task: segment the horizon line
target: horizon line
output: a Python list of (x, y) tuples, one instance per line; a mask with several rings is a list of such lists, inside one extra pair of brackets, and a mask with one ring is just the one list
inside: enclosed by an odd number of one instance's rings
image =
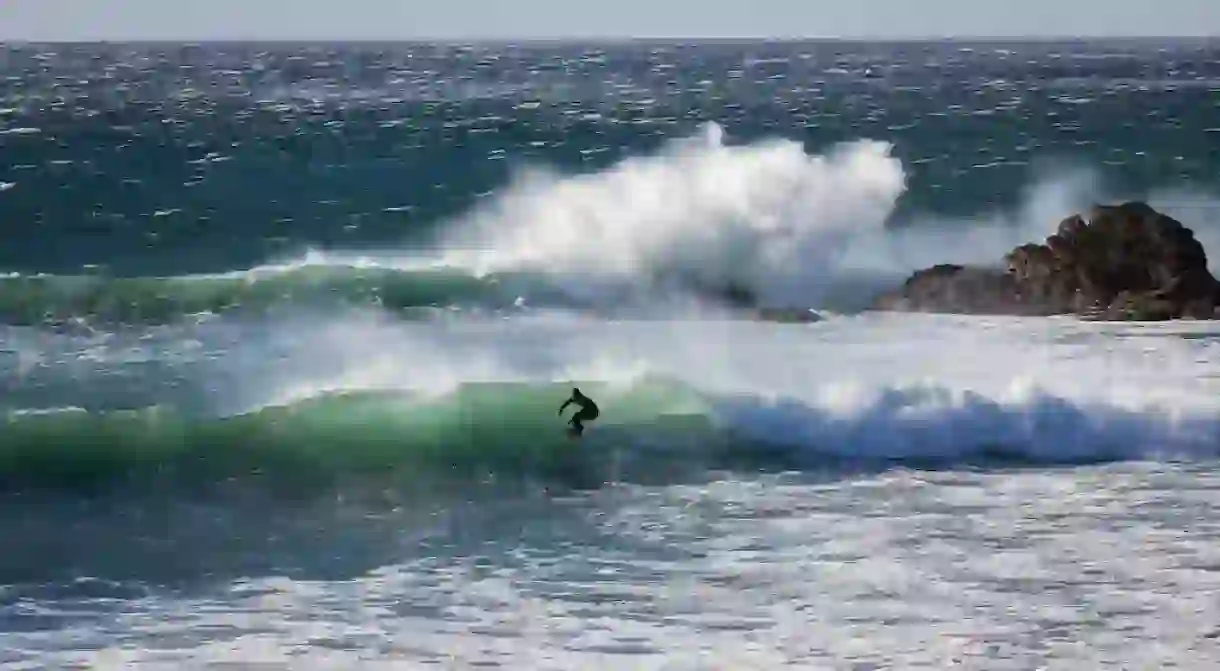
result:
[(429, 44), (466, 45), (491, 44), (618, 44), (655, 42), (716, 43), (807, 43), (814, 42), (837, 43), (929, 43), (933, 42), (1038, 43), (1081, 41), (1113, 41), (1117, 42), (1186, 40), (1193, 41), (1220, 41), (1220, 34), (1134, 35), (1110, 35), (1088, 34), (1066, 35), (1012, 35), (955, 34), (951, 35), (918, 35), (894, 36), (872, 35), (818, 36), (665, 36), (510, 36), (422, 37), (110, 37), (52, 38), (18, 38), (0, 37), (0, 45), (67, 44), (72, 45), (123, 44), (228, 44), (251, 43), (282, 44), (304, 43)]

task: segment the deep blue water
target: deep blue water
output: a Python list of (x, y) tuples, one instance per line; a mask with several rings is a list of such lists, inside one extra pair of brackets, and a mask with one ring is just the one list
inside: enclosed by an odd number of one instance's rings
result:
[(1065, 162), (1098, 170), (1107, 188), (1127, 194), (1213, 181), (1220, 162), (1220, 44), (1208, 41), (1145, 41), (1103, 43), (673, 43), (480, 45), (378, 44), (140, 44), (10, 45), (0, 50), (0, 181), (12, 185), (0, 194), (0, 220), (6, 228), (0, 271), (74, 274), (91, 265), (124, 276), (224, 272), (299, 254), (306, 248), (370, 248), (418, 245), (506, 182), (524, 164), (545, 164), (568, 172), (595, 171), (716, 122), (736, 144), (771, 136), (798, 140), (814, 153), (838, 142), (868, 137), (892, 142), (909, 180), (891, 225), (925, 213), (967, 215), (1015, 204), (1040, 169)]

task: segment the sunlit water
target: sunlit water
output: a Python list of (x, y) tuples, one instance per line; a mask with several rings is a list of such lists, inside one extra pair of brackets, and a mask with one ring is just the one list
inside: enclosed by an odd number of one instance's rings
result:
[[(917, 268), (936, 263), (996, 263), (1012, 246), (1045, 238), (1063, 218), (1099, 202), (1143, 198), (1193, 229), (1218, 268), (1215, 184), (1220, 52), (1212, 41), (1018, 44), (663, 43), (490, 45), (0, 45), (0, 317), (0, 667), (7, 669), (945, 669), (1211, 669), (1218, 663), (1214, 465), (1220, 453), (1220, 327), (1207, 323), (1094, 325), (1072, 320), (851, 315)], [(708, 301), (742, 289), (773, 305), (819, 308), (830, 318), (812, 326), (757, 323), (711, 311)], [(597, 399), (604, 413), (579, 443), (565, 438), (556, 409), (575, 384)]]

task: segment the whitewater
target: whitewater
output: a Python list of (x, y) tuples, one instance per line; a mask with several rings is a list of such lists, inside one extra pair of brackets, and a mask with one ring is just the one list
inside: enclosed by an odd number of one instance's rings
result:
[[(1087, 134), (1153, 96), (1198, 96), (1215, 59), (1214, 47), (1014, 46), (965, 52), (940, 45), (917, 47), (705, 46), (682, 50), (558, 46), (566, 71), (550, 74), (551, 51), (481, 48), (209, 45), (196, 51), (122, 46), (7, 48), (17, 86), (0, 84), (0, 217), (18, 222), (0, 258), (0, 669), (133, 669), (1014, 669), (1211, 668), (1220, 662), (1220, 322), (1110, 323), (1074, 319), (880, 313), (864, 309), (877, 294), (931, 263), (990, 263), (1094, 203), (1140, 198), (1189, 225), (1218, 264), (1220, 212), (1206, 146), (1182, 136), (1214, 126), (1215, 106), (1181, 103), (1177, 117), (1115, 129), (1107, 147)], [(646, 80), (659, 58), (696, 83), (753, 62), (741, 85), (778, 103), (742, 111), (740, 89), (709, 119), (665, 81)], [(602, 415), (575, 441), (556, 412), (575, 386), (598, 402)], [(175, 92), (147, 63), (207, 60), (217, 74)], [(87, 89), (99, 62), (127, 81), (128, 109)], [(1182, 78), (1182, 91), (1130, 86), (1127, 60)], [(746, 303), (817, 313), (806, 323), (766, 322)], [(329, 69), (359, 53), (360, 84)], [(977, 101), (964, 103), (936, 82), (952, 78)], [(89, 115), (42, 105), (70, 94)], [(1055, 115), (1011, 97), (1017, 84)], [(1101, 153), (1059, 161), (1064, 146)], [(1097, 105), (1092, 126), (1070, 115)]]

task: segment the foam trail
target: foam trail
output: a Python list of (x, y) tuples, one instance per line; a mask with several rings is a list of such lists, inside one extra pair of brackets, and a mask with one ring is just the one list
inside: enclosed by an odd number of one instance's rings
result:
[(809, 301), (813, 292), (833, 273), (838, 255), (850, 239), (863, 231), (881, 231), (905, 187), (903, 167), (884, 142), (860, 141), (839, 146), (824, 155), (807, 155), (799, 142), (776, 139), (738, 146), (725, 145), (721, 129), (713, 124), (699, 137), (673, 142), (655, 155), (628, 159), (604, 172), (567, 178), (537, 169), (520, 177), (489, 205), (475, 212), (445, 241), (447, 262), (482, 272), (512, 269), (530, 269), (563, 275), (571, 281), (578, 277), (650, 281), (657, 278), (681, 278), (708, 287), (745, 286), (770, 302)]

